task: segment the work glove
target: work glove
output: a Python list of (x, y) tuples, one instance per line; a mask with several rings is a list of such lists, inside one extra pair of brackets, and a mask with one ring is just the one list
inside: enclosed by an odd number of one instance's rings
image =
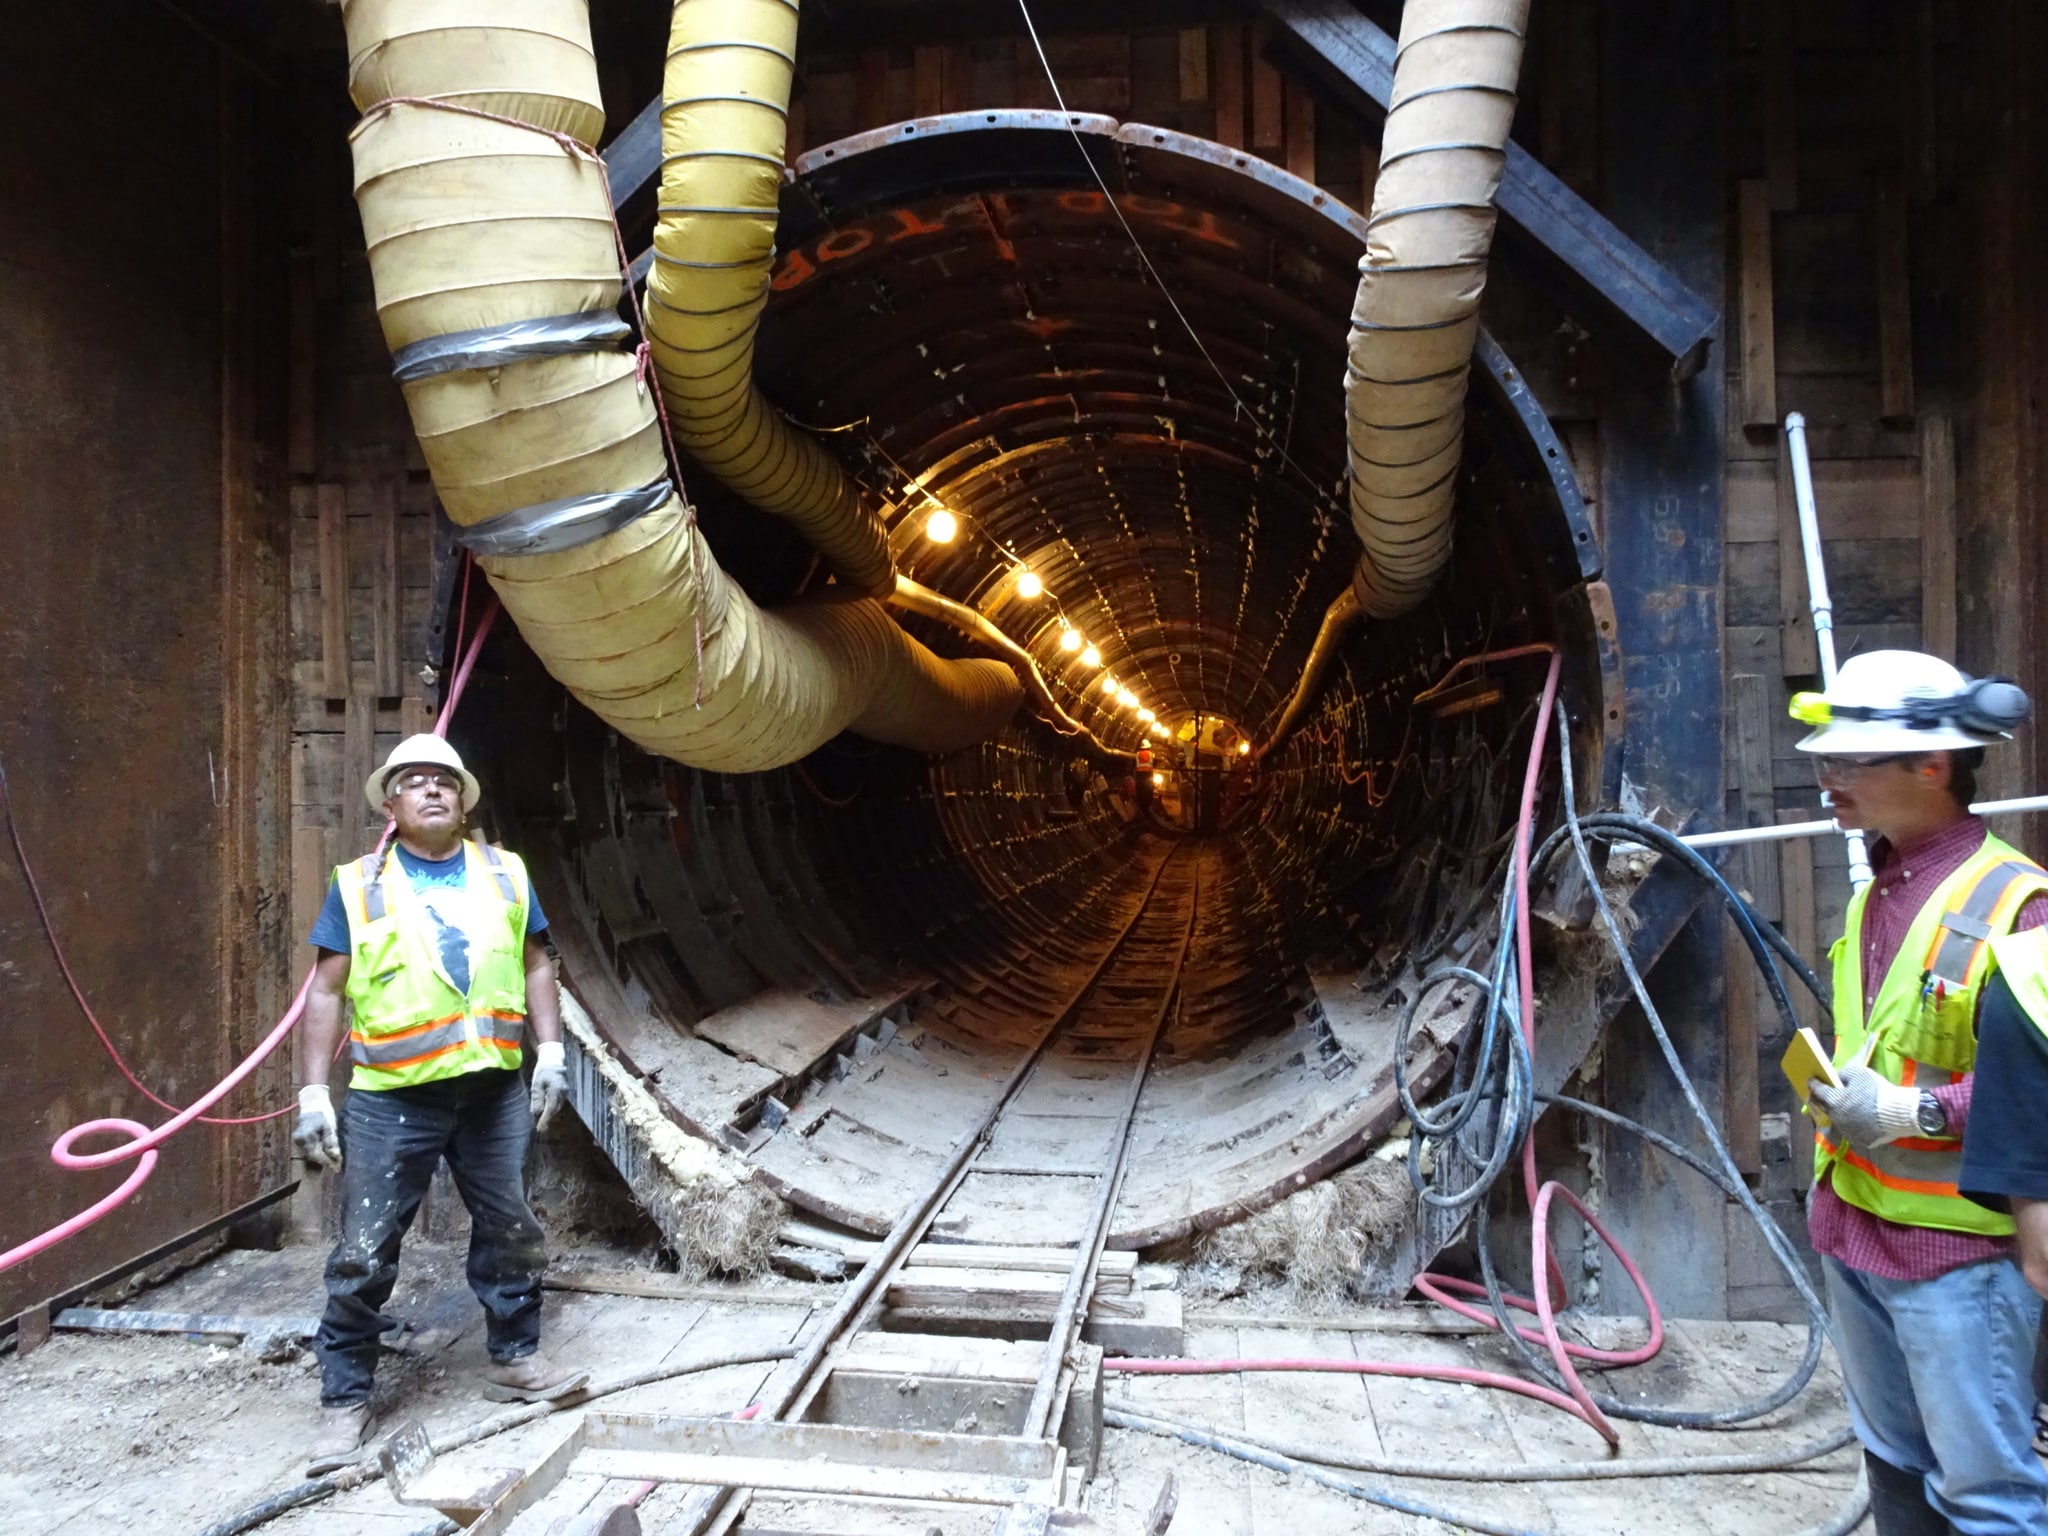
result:
[(1920, 1132), (1917, 1118), (1920, 1090), (1894, 1085), (1867, 1065), (1852, 1064), (1838, 1069), (1844, 1083), (1837, 1089), (1817, 1080), (1809, 1080), (1809, 1093), (1813, 1104), (1826, 1114), (1834, 1131), (1852, 1146), (1868, 1150)]
[(338, 1170), (342, 1165), (342, 1149), (338, 1133), (337, 1122), (328, 1087), (324, 1084), (304, 1086), (299, 1092), (299, 1115), (292, 1134), (293, 1145), (300, 1157), (312, 1167), (327, 1171)]
[(535, 1047), (535, 1066), (530, 1086), (529, 1105), (537, 1132), (545, 1132), (570, 1091), (564, 1044), (559, 1041), (539, 1041)]

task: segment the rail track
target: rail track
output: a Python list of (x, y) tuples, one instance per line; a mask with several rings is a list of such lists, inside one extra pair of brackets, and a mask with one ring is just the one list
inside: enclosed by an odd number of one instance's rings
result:
[[(1098, 1288), (1130, 1290), (1130, 1255), (1106, 1253), (1111, 1213), (1124, 1182), (1133, 1118), (1162, 1038), (1178, 1005), (1216, 856), (1200, 844), (1174, 844), (1139, 882), (1134, 908), (1075, 989), (1047, 1013), (986, 1108), (888, 1234), (860, 1255), (861, 1271), (789, 1363), (765, 1385), (749, 1422), (592, 1410), (544, 1460), (496, 1496), (471, 1530), (477, 1536), (638, 1531), (631, 1495), (663, 1482), (698, 1485), (658, 1529), (681, 1536), (824, 1533), (846, 1529), (845, 1499), (950, 1508), (946, 1532), (1040, 1533), (1085, 1480), (1100, 1433), (1100, 1353), (1082, 1337)], [(1061, 1530), (1090, 1530), (1068, 1509)], [(772, 1513), (750, 1519), (757, 1494)]]

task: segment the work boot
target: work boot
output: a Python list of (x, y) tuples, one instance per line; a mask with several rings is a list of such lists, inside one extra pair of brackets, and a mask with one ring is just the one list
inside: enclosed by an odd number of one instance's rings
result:
[(558, 1365), (538, 1351), (509, 1361), (492, 1363), (484, 1370), (481, 1391), (486, 1398), (503, 1402), (541, 1402), (558, 1400), (580, 1390), (588, 1381), (588, 1372)]
[(322, 1407), (306, 1468), (307, 1477), (316, 1477), (354, 1463), (366, 1438), (370, 1423), (370, 1409), (367, 1403)]
[(1954, 1536), (1954, 1527), (1927, 1501), (1924, 1476), (1895, 1466), (1866, 1450), (1864, 1454), (1871, 1513), (1878, 1536)]

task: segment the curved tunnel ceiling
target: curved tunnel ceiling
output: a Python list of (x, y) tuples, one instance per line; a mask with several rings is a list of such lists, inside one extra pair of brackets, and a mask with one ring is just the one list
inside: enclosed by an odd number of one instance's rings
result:
[[(890, 502), (897, 555), (915, 580), (982, 610), (1033, 651), (1068, 709), (1116, 745), (1137, 746), (1137, 725), (1056, 642), (1061, 610), (1164, 721), (1202, 710), (1258, 733), (1277, 717), (1358, 551), (1343, 513), (1345, 337), (1364, 220), (1261, 160), (1174, 133), (1039, 112), (998, 112), (905, 123), (810, 152), (785, 190), (778, 267), (757, 353), (761, 386)], [(655, 1082), (678, 1121), (743, 1150), (777, 1190), (806, 1208), (870, 1230), (886, 1229), (907, 1181), (949, 1145), (974, 1084), (997, 1080), (1045, 1007), (1093, 963), (1171, 841), (1067, 777), (1078, 742), (1025, 715), (983, 746), (934, 760), (842, 739), (790, 770), (734, 778), (640, 754), (573, 707), (513, 647), (494, 751), (549, 906), (580, 994), (612, 1046)], [(1583, 783), (1599, 782), (1601, 741), (1617, 729), (1616, 657), (1587, 593), (1598, 555), (1563, 450), (1509, 361), (1481, 338), (1452, 565), (1430, 604), (1352, 634), (1304, 728), (1249, 776), (1214, 761), (1199, 946), (1133, 1134), (1143, 1149), (1113, 1224), (1118, 1245), (1154, 1242), (1254, 1210), (1357, 1154), (1398, 1115), (1387, 1074), (1391, 991), (1331, 999), (1312, 980), (1311, 962), (1374, 966), (1388, 986), (1448, 950), (1479, 909), (1508, 824), (1540, 668), (1512, 662), (1451, 709), (1414, 702), (1464, 656), (1541, 639), (1561, 645)], [(909, 978), (929, 986), (870, 1069), (850, 1074), (831, 1057), (783, 1078), (697, 1027), (764, 989), (886, 996)], [(767, 573), (780, 530), (726, 508), (713, 531)], [(1445, 1070), (1462, 1022), (1449, 1016), (1427, 1034), (1419, 1080)], [(961, 515), (962, 536), (941, 547), (920, 532), (934, 502)], [(1032, 563), (1049, 596), (1015, 596), (1004, 548)], [(953, 631), (908, 618), (935, 650), (970, 652)]]

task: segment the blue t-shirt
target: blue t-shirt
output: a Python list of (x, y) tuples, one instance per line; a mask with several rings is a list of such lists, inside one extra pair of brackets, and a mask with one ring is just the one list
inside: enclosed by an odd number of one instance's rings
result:
[[(398, 844), (394, 846), (401, 867), (411, 883), (421, 907), (435, 928), (437, 944), (448, 977), (466, 996), (471, 978), (468, 938), (459, 924), (444, 918), (433, 896), (437, 888), (461, 890), (466, 882), (466, 860), (461, 850), (444, 860), (427, 860)], [(331, 881), (326, 898), (307, 941), (323, 949), (345, 954), (351, 949), (347, 916), (337, 881)], [(526, 932), (535, 936), (549, 926), (538, 898), (529, 885)]]

